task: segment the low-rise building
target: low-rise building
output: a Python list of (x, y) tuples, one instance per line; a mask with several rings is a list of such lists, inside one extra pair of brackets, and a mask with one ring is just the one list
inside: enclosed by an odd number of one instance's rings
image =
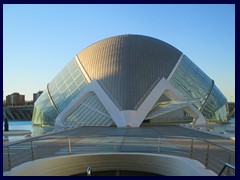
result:
[(25, 105), (25, 95), (22, 95), (16, 92), (13, 93), (13, 94), (6, 96), (6, 106), (14, 106)]

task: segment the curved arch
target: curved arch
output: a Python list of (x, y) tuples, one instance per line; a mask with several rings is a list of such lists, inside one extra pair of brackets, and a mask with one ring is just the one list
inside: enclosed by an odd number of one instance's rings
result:
[(88, 86), (86, 86), (72, 102), (60, 113), (56, 119), (55, 125), (60, 126), (62, 126), (63, 125), (62, 120), (63, 119), (67, 117), (70, 114), (89, 96), (91, 92), (94, 92), (99, 99), (102, 104), (109, 114), (117, 126), (118, 127), (125, 127), (126, 125), (123, 119), (120, 111), (118, 108), (109, 97), (101, 87), (96, 80), (94, 80), (90, 82)]
[[(179, 100), (184, 100), (180, 93), (169, 83), (166, 79), (162, 78), (153, 89), (142, 103), (137, 110), (125, 110), (121, 111), (114, 103), (109, 97), (96, 80), (94, 80), (86, 87), (82, 90), (75, 100), (70, 103), (57, 117), (55, 125), (62, 125), (61, 121), (74, 111), (84, 100), (88, 97), (89, 93), (94, 92), (113, 120), (118, 127), (139, 127), (153, 107), (157, 102), (161, 95), (164, 94), (172, 100), (178, 101)], [(205, 120), (201, 113), (191, 105), (189, 104), (181, 108), (184, 109), (195, 118), (197, 118), (195, 122), (204, 123)]]

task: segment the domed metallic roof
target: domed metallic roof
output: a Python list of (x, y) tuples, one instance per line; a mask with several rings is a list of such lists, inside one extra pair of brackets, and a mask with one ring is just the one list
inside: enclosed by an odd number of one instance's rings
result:
[(139, 104), (159, 80), (163, 77), (167, 79), (182, 53), (177, 49), (163, 41), (151, 37), (139, 35), (121, 35), (104, 39), (93, 44), (82, 51), (77, 55), (82, 65), (92, 80), (97, 80), (99, 83), (121, 110), (130, 110), (137, 109)]

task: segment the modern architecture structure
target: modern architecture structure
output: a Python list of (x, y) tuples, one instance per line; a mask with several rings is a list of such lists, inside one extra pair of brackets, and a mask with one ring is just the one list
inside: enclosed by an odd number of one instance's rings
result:
[(167, 43), (151, 37), (140, 35), (129, 35), (131, 34), (111, 37), (97, 42), (88, 47), (75, 56), (49, 84), (35, 103), (32, 121), (38, 125), (52, 125), (64, 127), (95, 126), (139, 127), (144, 121), (151, 124), (162, 122), (182, 122), (205, 123), (209, 121), (223, 122), (227, 122), (227, 101), (225, 97), (216, 86), (213, 80), (209, 77), (186, 56), (179, 50)]
[(9, 106), (3, 107), (3, 119), (5, 119), (9, 121), (12, 120), (30, 120), (32, 119), (33, 111), (33, 105), (26, 105), (24, 106)]

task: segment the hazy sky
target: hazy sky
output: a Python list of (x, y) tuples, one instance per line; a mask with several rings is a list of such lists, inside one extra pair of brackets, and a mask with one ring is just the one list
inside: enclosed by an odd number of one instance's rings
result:
[(145, 5), (64, 5), (23, 5), (3, 5), (3, 84), (4, 98), (15, 91), (26, 95), (25, 100), (32, 100), (33, 93), (46, 88), (47, 83), (51, 81), (66, 64), (78, 53), (88, 46), (95, 42), (111, 36), (125, 34), (138, 34), (150, 36), (164, 41), (172, 45), (184, 53), (210, 77), (227, 98), (230, 101), (235, 101), (235, 5)]

